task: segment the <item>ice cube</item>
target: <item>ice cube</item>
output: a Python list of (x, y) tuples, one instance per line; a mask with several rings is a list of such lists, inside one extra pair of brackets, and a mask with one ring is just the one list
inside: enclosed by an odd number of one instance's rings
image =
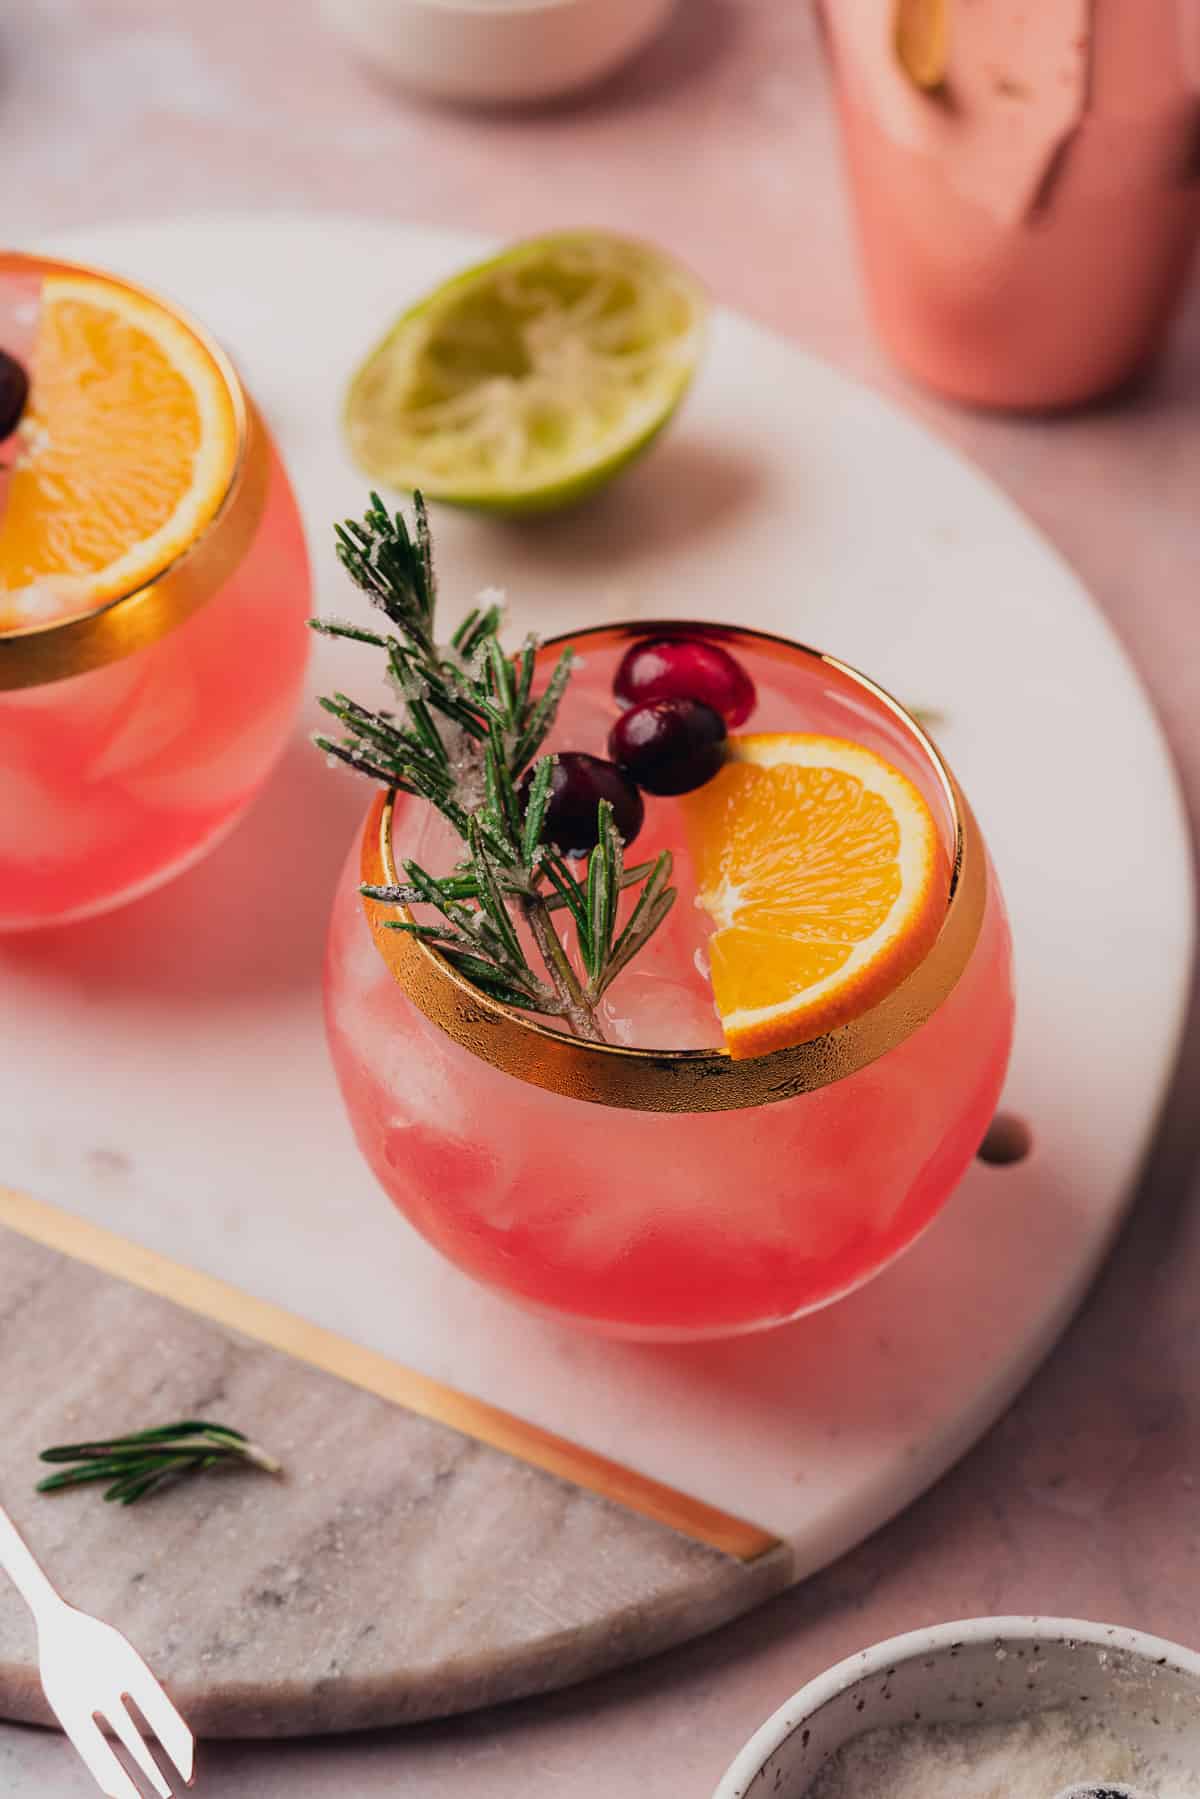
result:
[(254, 719), (232, 737), (214, 742), (210, 732), (207, 744), (193, 745), (188, 733), (178, 732), (151, 768), (133, 774), (124, 784), (143, 803), (165, 811), (204, 812), (226, 808), (251, 792), (268, 770), (287, 738), (294, 710), (291, 694), (283, 701)]
[(582, 679), (581, 658), (577, 655), (574, 665), (573, 679), (555, 722), (546, 740), (545, 750), (585, 752), (603, 758), (608, 756), (607, 741), (609, 732), (620, 713), (607, 687), (587, 683)]
[(449, 824), (435, 808), (418, 799), (400, 800), (397, 804), (393, 837), (393, 847), (398, 868), (405, 859), (415, 861), (431, 874), (439, 876), (450, 873), (463, 854), (462, 842)]
[(112, 803), (95, 804), (89, 795), (66, 800), (52, 785), (29, 770), (13, 766), (0, 766), (0, 863), (8, 862), (26, 868), (56, 866), (96, 854), (119, 837), (122, 821), (120, 808)]
[(697, 982), (680, 981), (638, 968), (636, 962), (619, 977), (601, 1003), (602, 1025), (609, 1040), (622, 1045), (656, 1049), (720, 1048), (723, 1038), (710, 990)]
[(132, 697), (143, 677), (141, 658), (133, 656), (67, 679), (9, 691), (0, 696), (0, 713), (37, 714), (51, 721), (56, 731), (74, 736), (81, 733), (91, 736), (111, 725)]
[(114, 732), (104, 741), (101, 751), (87, 763), (86, 779), (92, 783), (146, 770), (186, 734), (197, 709), (194, 683), (186, 670), (177, 665), (169, 669), (160, 665), (146, 671), (146, 681), (139, 693), (131, 686), (123, 697), (118, 694), (117, 705), (124, 697), (124, 714)]

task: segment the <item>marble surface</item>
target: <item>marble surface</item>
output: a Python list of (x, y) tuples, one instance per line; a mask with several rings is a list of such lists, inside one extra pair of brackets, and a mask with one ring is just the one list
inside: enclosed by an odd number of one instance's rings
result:
[[(760, 0), (688, 0), (666, 39), (635, 68), (585, 104), (521, 118), (452, 115), (411, 106), (375, 87), (331, 49), (313, 20), (282, 0), (230, 1), (39, 0), (0, 25), (0, 119), (5, 129), (4, 227), (15, 239), (111, 216), (152, 216), (193, 208), (322, 204), (512, 233), (571, 216), (663, 236), (707, 277), (719, 295), (907, 402), (982, 462), (1074, 561), (1148, 679), (1174, 744), (1194, 825), (1200, 806), (1200, 671), (1194, 598), (1200, 527), (1193, 496), (1200, 459), (1200, 302), (1194, 293), (1158, 377), (1121, 406), (1036, 425), (959, 415), (904, 387), (874, 350), (863, 322), (816, 43), (807, 11)], [(563, 1694), (450, 1724), (310, 1746), (210, 1749), (201, 1768), (204, 1793), (418, 1795), (446, 1786), (500, 1798), (630, 1790), (652, 1799), (707, 1793), (737, 1746), (777, 1702), (819, 1668), (866, 1641), (937, 1618), (989, 1611), (1056, 1610), (1126, 1622), (1194, 1642), (1200, 1511), (1194, 1483), (1200, 1446), (1195, 1289), (1200, 1033), (1193, 1024), (1137, 1212), (1105, 1277), (1062, 1349), (987, 1441), (918, 1506), (834, 1567), (740, 1623), (655, 1663)], [(84, 1796), (88, 1787), (58, 1740), (13, 1727), (0, 1732), (0, 1786), (15, 1799)]]
[[(787, 1584), (792, 1556), (782, 1545), (745, 1565), (469, 1439), (8, 1232), (0, 1275), (0, 1361), (6, 1383), (0, 1485), (7, 1506), (64, 1593), (85, 1610), (121, 1624), (200, 1735), (284, 1735), (443, 1715), (570, 1682), (709, 1629)], [(285, 1470), (269, 1497), (251, 1473), (182, 1485), (132, 1514), (99, 1503), (96, 1493), (40, 1498), (31, 1490), (30, 1471), (45, 1444), (84, 1437), (97, 1416), (230, 1417), (277, 1456)], [(35, 1673), (31, 1621), (16, 1597), (0, 1585), (0, 1684), (6, 1716), (51, 1721)], [(68, 1369), (46, 1357), (45, 1344), (69, 1337), (76, 1347)]]
[[(952, 1202), (909, 1254), (843, 1302), (776, 1332), (689, 1349), (610, 1342), (528, 1314), (474, 1285), (397, 1218), (353, 1142), (324, 1042), (320, 976), (333, 883), (366, 804), (358, 781), (326, 771), (303, 739), (321, 720), (313, 693), (358, 690), (361, 649), (317, 641), (296, 742), (243, 826), (198, 867), (135, 907), (74, 930), (0, 942), (0, 1044), (21, 1042), (0, 1139), (3, 1179), (265, 1299), (785, 1538), (800, 1577), (834, 1559), (921, 1491), (996, 1418), (1071, 1315), (1120, 1221), (1174, 1061), (1192, 920), (1188, 844), (1165, 748), (1135, 680), (1073, 573), (976, 470), (867, 389), (734, 313), (718, 312), (686, 412), (635, 475), (580, 512), (519, 531), (440, 508), (435, 525), (440, 586), (448, 608), (502, 578), (514, 637), (620, 616), (686, 616), (708, 610), (820, 644), (942, 712), (937, 735), (983, 824), (1012, 920), (1018, 995), (1015, 1042), (1001, 1102), (1029, 1124), (1033, 1152), (1016, 1167), (971, 1166)], [(478, 236), (326, 214), (240, 213), (54, 235), (54, 249), (161, 285), (195, 310), (235, 355), (278, 438), (312, 539), (315, 608), (343, 617), (348, 594), (327, 521), (358, 511), (364, 491), (334, 428), (346, 362), (335, 350), (318, 371), (304, 357), (336, 321), (340, 344), (372, 343), (399, 308), (484, 251)], [(1092, 851), (1123, 795), (1129, 851), (1095, 902)], [(1135, 985), (1107, 979), (1113, 939), (1144, 944)], [(279, 912), (275, 895), (290, 896), (267, 957), (246, 920)], [(1078, 797), (1067, 815), (1042, 777), (1048, 757)], [(617, 1179), (605, 1215), (615, 1232), (634, 1165)], [(1073, 1122), (1089, 1106), (1104, 1122), (1083, 1144)], [(1107, 1035), (1118, 1019), (1131, 1069), (1113, 1057)], [(220, 1118), (221, 1130), (199, 1150), (196, 1118)], [(1074, 1055), (1063, 1059), (1061, 1019), (1074, 1020)], [(468, 1090), (455, 1129), (474, 1134)], [(499, 1156), (493, 1205), (513, 1176)], [(1161, 884), (1147, 890), (1140, 869), (1154, 860)]]
[[(920, 1244), (852, 1297), (785, 1329), (707, 1346), (616, 1344), (522, 1312), (469, 1282), (395, 1217), (354, 1145), (335, 1090), (319, 1012), (329, 882), (365, 803), (357, 782), (333, 779), (299, 740), (245, 822), (205, 863), (132, 909), (72, 930), (0, 945), (0, 1047), (0, 1079), (12, 1101), (0, 1124), (4, 1179), (428, 1375), (778, 1534), (792, 1551), (746, 1573), (620, 1517), (400, 1415), (338, 1399), (327, 1383), (249, 1356), (221, 1384), (220, 1414), (277, 1441), (295, 1477), (273, 1493), (237, 1492), (236, 1557), (223, 1553), (229, 1515), (198, 1485), (137, 1515), (60, 1500), (48, 1562), (68, 1591), (125, 1625), (204, 1735), (269, 1735), (415, 1720), (561, 1684), (685, 1639), (823, 1566), (920, 1493), (993, 1422), (1068, 1321), (1118, 1226), (1174, 1060), (1192, 918), (1187, 847), (1172, 773), (1142, 694), (1072, 573), (976, 471), (860, 386), (736, 315), (719, 312), (686, 414), (634, 478), (579, 515), (524, 533), (438, 512), (438, 568), (448, 601), (503, 571), (515, 632), (591, 622), (610, 607), (685, 615), (736, 588), (740, 619), (812, 638), (946, 709), (938, 735), (982, 815), (1011, 914), (1018, 979), (1017, 1032), (1002, 1104), (1028, 1123), (1034, 1149), (1018, 1166), (975, 1165)], [(316, 607), (340, 616), (347, 602), (326, 522), (362, 501), (331, 422), (343, 373), (333, 356), (319, 380), (303, 356), (335, 320), (347, 344), (372, 341), (396, 308), (481, 252), (480, 238), (351, 217), (242, 213), (56, 235), (55, 249), (159, 283), (194, 308), (234, 352), (279, 439), (313, 538)], [(166, 1309), (85, 1287), (84, 1356), (64, 1354), (62, 1320), (81, 1312), (78, 1270), (23, 1270), (0, 1237), (0, 1490), (27, 1503), (36, 1445), (101, 1421), (207, 1411), (224, 1347)], [(0, 1581), (0, 1713), (29, 1717), (37, 1689)], [(1127, 867), (1109, 867), (1102, 904), (1093, 895), (1092, 849), (1122, 799), (1129, 812)], [(309, 690), (354, 690), (360, 652), (325, 640), (315, 646)], [(696, 528), (698, 469), (725, 495), (713, 448), (741, 480), (740, 503)], [(1136, 988), (1106, 978), (1120, 936), (1143, 944)], [(295, 896), (266, 956), (246, 921), (272, 913), (277, 892)], [(1069, 816), (1041, 777), (1049, 755), (1077, 798)], [(1117, 1017), (1133, 1070), (1115, 1060), (1106, 1034)], [(1084, 1144), (1075, 1123), (1087, 1106), (1104, 1120)], [(1147, 892), (1139, 870), (1156, 859), (1162, 887)], [(1062, 1058), (1063, 1018), (1076, 1024), (1072, 1057)], [(127, 1375), (122, 1351), (153, 1341)], [(1019, 744), (1007, 726), (1013, 703), (1025, 721)], [(201, 1146), (197, 1119), (221, 1121)], [(194, 1578), (217, 1555), (210, 1587)]]

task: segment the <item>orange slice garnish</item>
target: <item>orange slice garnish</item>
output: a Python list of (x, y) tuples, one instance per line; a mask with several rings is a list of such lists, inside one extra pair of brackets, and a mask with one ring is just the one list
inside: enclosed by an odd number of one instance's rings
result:
[(732, 1056), (751, 1057), (807, 1041), (865, 1011), (914, 969), (931, 947), (945, 915), (949, 871), (929, 807), (911, 780), (861, 745), (824, 736), (782, 733), (732, 737), (728, 761), (711, 782), (682, 799), (700, 903), (716, 926), (709, 943), (714, 998)]
[(0, 524), (0, 631), (45, 622), (56, 615), (81, 613), (140, 586), (161, 572), (193, 542), (221, 506), (233, 474), (238, 448), (238, 425), (227, 379), (217, 361), (184, 322), (149, 298), (94, 276), (55, 274), (46, 277), (32, 361), (30, 401), (14, 442), (19, 447)]

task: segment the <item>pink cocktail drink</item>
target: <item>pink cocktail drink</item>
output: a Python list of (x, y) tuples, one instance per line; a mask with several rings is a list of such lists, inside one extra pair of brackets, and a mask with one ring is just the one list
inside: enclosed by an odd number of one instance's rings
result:
[[(54, 581), (16, 593), (6, 614), (0, 591), (0, 900), (0, 930), (22, 930), (98, 913), (151, 889), (198, 858), (229, 829), (259, 788), (288, 739), (307, 662), (310, 579), (303, 530), (288, 479), (264, 425), (227, 362), (208, 346), (218, 362), (239, 436), (234, 464), (218, 510), (156, 577), (95, 607), (54, 607)], [(13, 518), (0, 512), (0, 545)]]
[[(559, 1034), (513, 1013), (510, 1026), (525, 1038), (526, 1061), (495, 1054), (486, 1030), (456, 1034), (420, 1011), (396, 977), (358, 884), (378, 877), (379, 807), (351, 853), (335, 903), (327, 960), (327, 1021), (334, 1063), (359, 1143), (381, 1183), (409, 1221), (463, 1270), (526, 1303), (614, 1334), (670, 1339), (728, 1334), (774, 1325), (849, 1292), (887, 1264), (933, 1220), (976, 1152), (997, 1104), (1013, 1029), (1009, 936), (999, 890), (965, 803), (918, 728), (874, 686), (826, 659), (771, 638), (720, 632), (759, 688), (753, 730), (818, 732), (853, 739), (885, 756), (917, 784), (934, 814), (948, 862), (966, 846), (938, 944), (905, 984), (909, 1006), (884, 1005), (817, 1043), (736, 1064), (724, 1054), (706, 971), (707, 917), (697, 908), (680, 802), (647, 798), (646, 826), (629, 854), (640, 860), (672, 848), (679, 899), (667, 922), (606, 995), (602, 1020), (613, 1048), (571, 1044), (563, 1060)], [(572, 640), (581, 655), (549, 747), (602, 753), (614, 714), (612, 674), (634, 631), (616, 628)], [(453, 843), (420, 803), (398, 799), (390, 837), (396, 858), (411, 855), (444, 872), (453, 860)]]

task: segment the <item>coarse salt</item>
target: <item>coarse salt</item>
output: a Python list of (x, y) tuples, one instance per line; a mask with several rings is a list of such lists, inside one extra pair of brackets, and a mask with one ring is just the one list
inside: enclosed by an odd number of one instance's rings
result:
[(1200, 1799), (1200, 1770), (1189, 1768), (1184, 1760), (1143, 1754), (1100, 1721), (1056, 1709), (1020, 1720), (990, 1724), (913, 1724), (869, 1731), (846, 1745), (821, 1770), (804, 1799), (1055, 1799), (1063, 1790), (1082, 1783), (1123, 1783), (1140, 1788), (1153, 1799)]

